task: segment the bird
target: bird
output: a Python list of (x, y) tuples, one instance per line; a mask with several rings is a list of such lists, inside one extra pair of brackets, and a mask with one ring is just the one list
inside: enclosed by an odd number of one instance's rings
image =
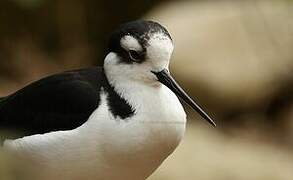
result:
[(157, 22), (149, 20), (135, 20), (121, 25), (110, 35), (107, 50), (102, 67), (97, 66), (81, 69), (67, 71), (51, 75), (34, 82), (11, 94), (0, 99), (0, 130), (9, 130), (17, 133), (1, 136), (2, 148), (19, 156), (27, 158), (36, 164), (34, 171), (45, 175), (38, 178), (40, 180), (60, 179), (65, 180), (119, 180), (123, 179), (132, 180), (143, 180), (149, 177), (175, 149), (183, 138), (186, 126), (186, 113), (180, 101), (181, 99), (189, 105), (211, 124), (217, 126), (214, 121), (179, 85), (171, 75), (169, 65), (174, 47), (174, 43), (170, 34), (164, 26)]

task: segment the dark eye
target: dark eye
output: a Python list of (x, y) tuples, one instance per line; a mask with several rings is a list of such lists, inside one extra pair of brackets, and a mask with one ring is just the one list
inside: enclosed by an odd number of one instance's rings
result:
[(129, 52), (129, 56), (131, 59), (132, 60), (138, 62), (136, 61), (140, 61), (140, 54), (137, 52), (133, 50), (129, 50), (128, 54)]

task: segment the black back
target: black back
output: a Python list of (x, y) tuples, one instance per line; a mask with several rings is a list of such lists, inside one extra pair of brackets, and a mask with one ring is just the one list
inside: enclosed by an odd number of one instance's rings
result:
[(33, 83), (0, 101), (0, 129), (15, 130), (23, 135), (41, 134), (53, 131), (64, 130), (70, 130), (78, 127), (87, 121), (89, 117), (96, 108), (98, 108), (100, 101), (100, 95), (102, 87), (108, 93), (108, 103), (111, 107), (110, 110), (115, 117), (118, 116), (123, 119), (132, 115), (134, 111), (126, 101), (117, 94), (112, 86), (110, 86), (104, 73), (102, 68), (98, 67), (85, 69), (66, 72), (50, 76)]

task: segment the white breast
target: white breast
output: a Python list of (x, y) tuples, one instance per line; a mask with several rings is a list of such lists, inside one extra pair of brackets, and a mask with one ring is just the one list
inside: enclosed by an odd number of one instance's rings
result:
[[(161, 88), (145, 87), (141, 91), (141, 87), (133, 88), (125, 91), (123, 95), (136, 110), (135, 115), (127, 119), (114, 118), (108, 108), (106, 99), (107, 93), (102, 94), (101, 100), (101, 104), (97, 110), (93, 112), (88, 121), (79, 128), (69, 131), (61, 131), (49, 133), (42, 135), (35, 135), (26, 137), (5, 143), (5, 147), (25, 155), (31, 157), (39, 164), (38, 168), (43, 168), (47, 177), (42, 179), (54, 179), (62, 177), (63, 180), (70, 179), (103, 179), (112, 180), (121, 179), (138, 180), (147, 178), (177, 146), (182, 138), (185, 130), (185, 113), (180, 103), (175, 95), (167, 87), (163, 86)], [(35, 172), (43, 172), (41, 170)]]

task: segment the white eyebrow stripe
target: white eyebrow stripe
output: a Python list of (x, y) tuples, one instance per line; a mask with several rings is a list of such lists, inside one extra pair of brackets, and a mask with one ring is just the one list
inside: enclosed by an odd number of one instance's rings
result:
[(143, 49), (141, 45), (138, 41), (137, 39), (130, 35), (125, 35), (127, 36), (122, 37), (120, 41), (120, 43), (121, 47), (125, 49), (125, 50), (129, 50), (142, 51)]

